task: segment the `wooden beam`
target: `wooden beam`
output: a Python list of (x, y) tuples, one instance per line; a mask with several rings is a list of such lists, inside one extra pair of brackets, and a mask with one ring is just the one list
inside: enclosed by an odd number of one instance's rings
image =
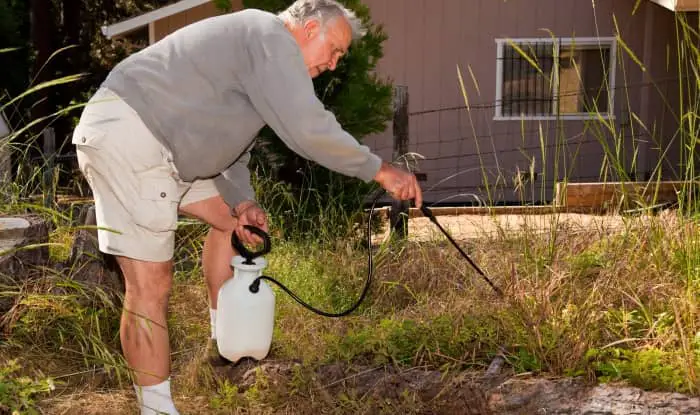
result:
[(579, 207), (609, 210), (616, 210), (620, 208), (637, 208), (678, 202), (678, 194), (682, 189), (684, 184), (689, 186), (690, 182), (674, 181), (665, 181), (663, 182), (619, 182), (597, 183), (557, 183), (555, 191), (555, 206), (564, 207)]

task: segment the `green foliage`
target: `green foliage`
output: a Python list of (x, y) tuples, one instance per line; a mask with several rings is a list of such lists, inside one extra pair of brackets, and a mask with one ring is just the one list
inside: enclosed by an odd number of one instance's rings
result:
[[(617, 348), (611, 348), (603, 350), (593, 349), (588, 352), (586, 356), (590, 361), (600, 381), (605, 382), (623, 380), (629, 381), (632, 385), (649, 390), (688, 392), (692, 392), (692, 385), (687, 384), (688, 374), (683, 366), (681, 356), (676, 353), (663, 351), (652, 347), (639, 350), (632, 350)], [(700, 369), (700, 362), (696, 362), (697, 368)]]
[(245, 403), (243, 398), (238, 394), (240, 393), (237, 385), (233, 384), (227, 379), (224, 379), (219, 383), (217, 392), (212, 397), (210, 400), (210, 404), (213, 409), (220, 410), (228, 408), (239, 408)]
[(213, 0), (213, 2), (218, 9), (224, 12), (230, 12), (232, 11), (232, 7), (231, 0)]
[(543, 367), (541, 360), (537, 356), (537, 355), (524, 347), (519, 347), (516, 352), (511, 358), (511, 363), (515, 372), (519, 373), (532, 372), (538, 372), (542, 371)]
[[(264, 199), (265, 206), (280, 215), (286, 230), (291, 223), (299, 232), (288, 232), (290, 236), (317, 230), (320, 217), (328, 230), (338, 229), (342, 234), (347, 232), (348, 217), (351, 221), (360, 210), (365, 196), (372, 190), (373, 186), (356, 179), (347, 177), (300, 157), (289, 149), (268, 126), (260, 132), (260, 143), (254, 150), (253, 166), (259, 176), (272, 177), (274, 181), (262, 181), (259, 196)], [(352, 45), (349, 54), (340, 61), (335, 71), (329, 71), (314, 79), (315, 91), (328, 110), (332, 111), (343, 128), (361, 142), (366, 135), (383, 131), (392, 114), (392, 86), (390, 82), (378, 78), (373, 72), (382, 54), (382, 43), (388, 38), (381, 27), (372, 23), (368, 7), (357, 0), (348, 0), (343, 3), (359, 15), (368, 27), (367, 35)], [(292, 4), (292, 0), (244, 0), (244, 7), (261, 9), (277, 13)], [(286, 186), (275, 185), (280, 181), (287, 182)], [(330, 211), (338, 213), (331, 215), (323, 215)]]
[[(321, 168), (315, 167), (311, 174), (317, 174), (304, 181), (302, 186), (296, 187), (290, 183), (274, 178), (258, 169), (252, 180), (257, 199), (266, 209), (270, 217), (271, 227), (279, 231), (285, 239), (300, 241), (304, 240), (328, 242), (348, 237), (360, 239), (364, 245), (366, 238), (366, 218), (361, 204), (368, 191), (374, 189), (377, 185), (354, 182), (340, 175), (323, 173)], [(376, 232), (378, 225), (378, 214), (373, 217), (373, 228)], [(319, 187), (321, 181), (325, 181), (325, 187)]]
[(592, 241), (592, 243), (580, 252), (573, 255), (568, 259), (570, 265), (570, 269), (573, 274), (584, 277), (593, 276), (601, 270), (606, 268), (617, 259), (613, 257), (615, 253), (620, 251), (620, 249), (625, 249), (623, 238), (612, 236), (600, 241)]
[(10, 324), (4, 327), (10, 344), (38, 345), (47, 353), (55, 353), (71, 351), (71, 355), (64, 355), (65, 361), (72, 359), (82, 361), (89, 366), (100, 366), (107, 372), (114, 372), (119, 379), (126, 374), (121, 372), (126, 367), (118, 351), (119, 345), (118, 331), (120, 314), (118, 300), (104, 289), (83, 284), (68, 277), (46, 277), (41, 281), (35, 282), (36, 286), (29, 285), (22, 290), (12, 291), (7, 289), (0, 293), (0, 300), (8, 296), (16, 297), (16, 304)]
[(43, 377), (39, 379), (33, 379), (29, 377), (18, 374), (20, 370), (20, 365), (18, 360), (14, 359), (4, 363), (0, 363), (0, 413), (17, 414), (37, 414), (41, 413), (37, 410), (35, 400), (38, 395), (53, 391), (55, 387), (52, 379)]
[(55, 129), (59, 151), (63, 153), (71, 147), (66, 141), (80, 112), (78, 104), (85, 102), (115, 64), (130, 54), (146, 46), (148, 39), (147, 29), (120, 40), (108, 40), (101, 32), (101, 26), (141, 14), (170, 3), (170, 0), (86, 0), (82, 1), (56, 0), (49, 1), (49, 24), (30, 31), (30, 20), (33, 13), (32, 7), (44, 7), (46, 3), (21, 0), (0, 0), (0, 39), (4, 39), (2, 47), (17, 47), (14, 51), (0, 54), (0, 65), (8, 70), (0, 85), (0, 101), (11, 99), (38, 83), (63, 78), (70, 75), (81, 73), (88, 75), (70, 85), (58, 85), (23, 98), (5, 111), (15, 128), (22, 128), (31, 121), (37, 124), (16, 137), (15, 141), (33, 147), (42, 127), (49, 124)]
[(436, 365), (458, 362), (468, 363), (469, 355), (477, 344), (492, 344), (495, 339), (492, 322), (488, 316), (457, 316), (448, 314), (428, 319), (407, 319), (394, 316), (381, 319), (376, 325), (364, 325), (357, 329), (352, 329), (334, 344), (328, 354), (329, 359), (339, 359), (347, 361), (360, 361), (369, 359), (371, 364), (390, 364), (407, 365), (425, 363)]
[(0, 82), (0, 102), (4, 95), (14, 96), (24, 90), (29, 80), (28, 71), (28, 36), (29, 26), (28, 18), (29, 2), (22, 0), (0, 0), (0, 38), (2, 42), (0, 49), (12, 49), (4, 52), (0, 51), (0, 65), (3, 69), (3, 76)]
[[(340, 266), (338, 261), (349, 262), (350, 258), (344, 257), (336, 257), (328, 252), (334, 250), (341, 251), (341, 247), (337, 245), (333, 248), (327, 245), (309, 241), (299, 242), (289, 242), (281, 241), (275, 244), (274, 250), (269, 256), (270, 264), (266, 272), (276, 277), (295, 292), (300, 293), (304, 299), (315, 307), (332, 312), (339, 312), (349, 307), (356, 301), (365, 283), (366, 269), (354, 265), (363, 262), (363, 252), (352, 255), (352, 263)], [(281, 305), (288, 303), (295, 307), (300, 306), (292, 300), (285, 294), (280, 301)]]
[(279, 385), (272, 385), (267, 376), (259, 366), (253, 370), (255, 378), (254, 383), (243, 390), (238, 385), (232, 384), (227, 378), (222, 381), (217, 381), (218, 386), (217, 391), (210, 400), (210, 404), (213, 409), (218, 410), (249, 409), (253, 410), (267, 408), (275, 404), (278, 399), (277, 394)]

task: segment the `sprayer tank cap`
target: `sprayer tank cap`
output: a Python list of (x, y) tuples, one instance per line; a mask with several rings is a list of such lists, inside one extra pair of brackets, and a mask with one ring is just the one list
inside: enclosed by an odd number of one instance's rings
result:
[(232, 257), (231, 263), (231, 267), (232, 266), (238, 269), (245, 270), (255, 271), (263, 269), (267, 266), (267, 262), (265, 258), (259, 257), (252, 259), (253, 264), (246, 264), (247, 259), (239, 255)]

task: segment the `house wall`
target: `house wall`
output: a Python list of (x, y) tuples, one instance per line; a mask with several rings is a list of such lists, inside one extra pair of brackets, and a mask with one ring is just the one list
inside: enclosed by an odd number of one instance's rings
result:
[[(406, 7), (406, 0), (362, 0), (370, 7), (373, 20), (383, 25), (389, 36), (378, 69), (379, 74), (409, 88), (409, 150), (420, 154), (427, 159), (419, 161), (419, 170), (427, 174), (426, 197), (430, 202), (456, 202), (473, 201), (475, 196), (497, 202), (551, 200), (555, 182), (566, 176), (571, 181), (583, 182), (618, 179), (614, 177), (601, 177), (606, 144), (614, 152), (619, 140), (626, 160), (624, 170), (632, 171), (632, 157), (641, 140), (648, 140), (634, 120), (643, 116), (645, 125), (663, 126), (663, 131), (657, 128), (655, 135), (668, 136), (675, 128), (668, 111), (664, 111), (657, 92), (642, 86), (649, 82), (635, 59), (647, 59), (651, 69), (648, 75), (657, 80), (663, 79), (665, 91), (673, 97), (673, 62), (667, 70), (667, 46), (673, 51), (673, 13), (651, 2), (643, 2), (635, 10), (636, 0), (600, 0), (595, 2), (578, 0), (470, 0), (411, 0), (411, 7)], [(497, 38), (570, 37), (609, 37), (617, 34), (615, 19), (626, 48), (636, 55), (634, 60), (623, 48), (618, 47), (614, 112), (615, 119), (607, 121), (495, 121)], [(392, 133), (390, 122), (385, 132), (366, 138), (365, 142), (387, 159), (392, 157)], [(528, 171), (533, 166), (538, 175), (535, 181), (528, 184), (522, 193), (516, 191), (512, 181), (518, 171)], [(644, 148), (647, 166), (655, 164), (659, 152), (651, 144)], [(461, 90), (458, 69), (463, 79), (466, 99)], [(646, 24), (653, 24), (652, 31), (645, 37)], [(483, 188), (487, 182), (484, 177), (488, 178), (490, 193)], [(645, 50), (645, 39), (652, 42)]]
[[(646, 8), (646, 18), (651, 28), (647, 36), (648, 44), (640, 56), (648, 70), (643, 76), (643, 86), (641, 92), (641, 113), (646, 125), (639, 132), (642, 142), (648, 142), (646, 170), (653, 174), (660, 170), (667, 179), (683, 179), (683, 173), (680, 163), (682, 138), (677, 135), (679, 129), (678, 120), (681, 114), (679, 79), (683, 76), (692, 76), (687, 69), (679, 73), (678, 66), (678, 57), (679, 49), (676, 32), (677, 16), (658, 5), (648, 1)], [(691, 25), (697, 21), (697, 13), (683, 15), (683, 19), (690, 19)]]
[[(213, 1), (195, 7), (162, 19), (154, 21), (149, 28), (150, 32), (150, 42), (153, 43), (182, 27), (200, 20), (220, 14), (224, 13), (222, 10), (218, 9)], [(242, 0), (231, 0), (232, 10), (239, 10), (243, 8), (242, 4)]]

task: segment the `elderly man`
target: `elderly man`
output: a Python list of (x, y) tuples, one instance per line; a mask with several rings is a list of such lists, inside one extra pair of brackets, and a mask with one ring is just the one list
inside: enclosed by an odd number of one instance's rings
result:
[(255, 201), (248, 168), (249, 151), (259, 130), (267, 123), (294, 152), (341, 174), (367, 181), (374, 180), (398, 200), (414, 200), (419, 207), (423, 197), (414, 175), (389, 165), (343, 130), (314, 94), (312, 78), (335, 68), (354, 40), (365, 34), (359, 20), (353, 13), (332, 0), (299, 0), (279, 15), (251, 9), (206, 19), (189, 25), (124, 60), (114, 68), (84, 110), (73, 136), (81, 169), (94, 194), (98, 226), (110, 229), (98, 231), (99, 250), (116, 257), (125, 278), (126, 291), (120, 333), (124, 355), (132, 370), (142, 412), (178, 414), (171, 398), (169, 348), (166, 314), (173, 273), (174, 233), (179, 213), (195, 217), (211, 225), (202, 252), (203, 272), (207, 282), (211, 313), (212, 339), (215, 327), (218, 289), (231, 274), (230, 259), (234, 253), (230, 241), (231, 232), (236, 232), (244, 243), (260, 242), (242, 226), (250, 223), (267, 230), (267, 215)]

